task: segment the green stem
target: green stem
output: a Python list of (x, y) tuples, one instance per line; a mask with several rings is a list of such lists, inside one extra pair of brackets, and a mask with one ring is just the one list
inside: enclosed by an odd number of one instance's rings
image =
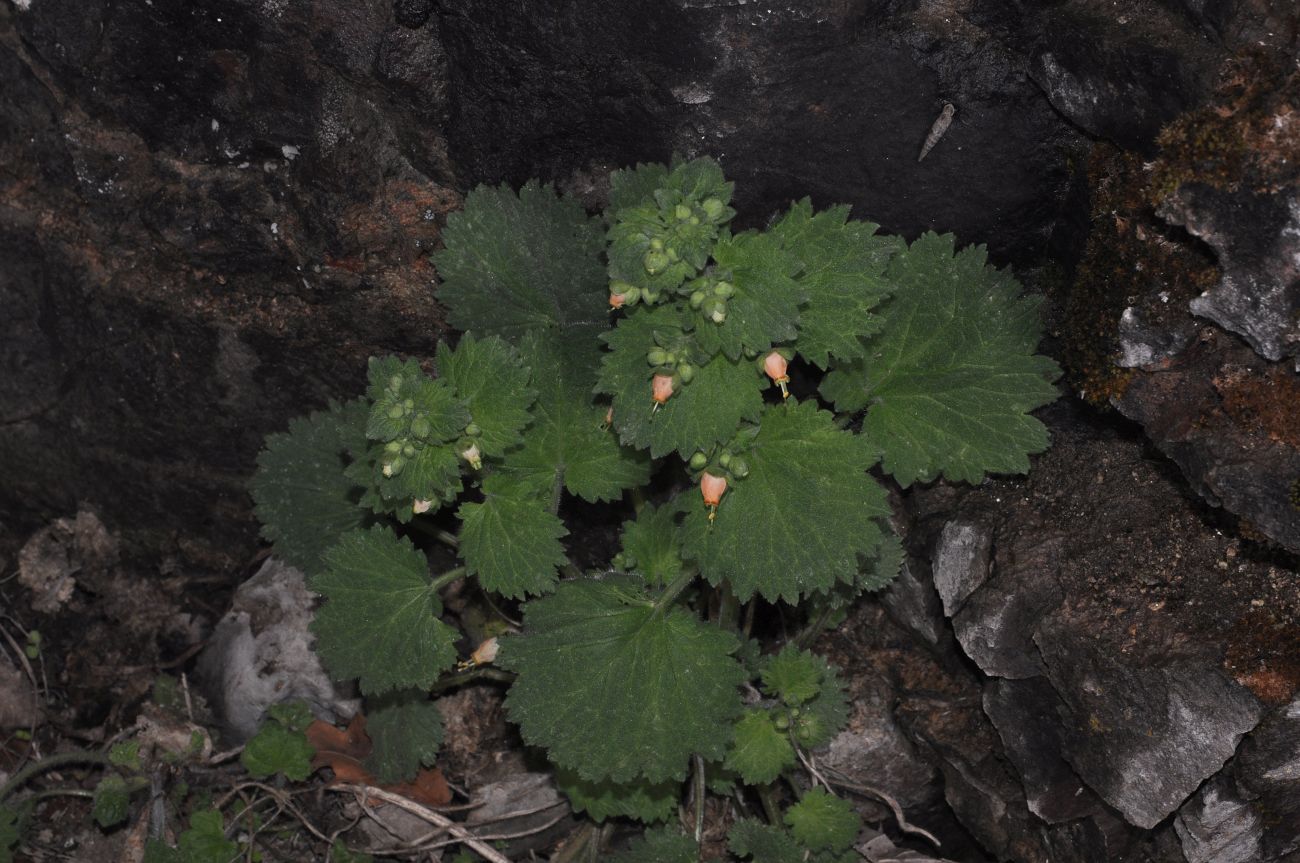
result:
[(783, 823), (779, 807), (776, 802), (772, 782), (755, 787), (768, 822), (774, 826), (780, 827)]
[(738, 629), (740, 604), (728, 580), (724, 579), (719, 588), (719, 611), (717, 623), (719, 627), (730, 632), (734, 632)]
[(694, 757), (694, 798), (695, 810), (694, 837), (697, 844), (701, 843), (704, 826), (706, 785), (705, 768), (702, 756), (697, 753)]
[(554, 515), (558, 515), (560, 505), (562, 496), (564, 475), (562, 470), (556, 469), (554, 476), (551, 499), (549, 510)]
[(411, 527), (428, 536), (453, 548), (459, 548), (459, 540), (457, 536), (443, 529), (434, 526), (421, 519), (413, 519), (410, 523)]
[(62, 766), (74, 764), (94, 764), (105, 765), (110, 763), (107, 754), (83, 750), (54, 754), (31, 764), (11, 777), (0, 789), (0, 802), (11, 794), (39, 773)]
[(792, 640), (793, 645), (801, 649), (807, 649), (824, 629), (834, 612), (834, 608), (828, 603), (822, 606), (814, 618), (809, 621), (796, 635)]
[(510, 683), (516, 679), (516, 674), (494, 667), (484, 665), (446, 676), (441, 678), (432, 685), (429, 690), (430, 694), (435, 694), (479, 679)]
[(661, 611), (667, 608), (695, 578), (696, 573), (692, 570), (685, 570), (674, 580), (666, 586), (663, 593), (654, 604), (655, 611)]
[(463, 567), (458, 567), (448, 571), (433, 579), (432, 584), (432, 589), (436, 592), (441, 590), (442, 588), (466, 575), (466, 569)]

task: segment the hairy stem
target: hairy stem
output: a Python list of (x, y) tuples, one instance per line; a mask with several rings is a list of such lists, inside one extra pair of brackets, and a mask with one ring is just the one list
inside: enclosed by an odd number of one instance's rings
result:
[(724, 579), (719, 588), (719, 612), (717, 622), (719, 627), (732, 632), (738, 632), (740, 604), (728, 580)]
[(692, 570), (685, 570), (675, 579), (665, 587), (664, 592), (654, 604), (655, 611), (661, 611), (667, 608), (695, 578), (696, 573)]
[(755, 787), (768, 822), (774, 826), (780, 827), (783, 822), (778, 804), (775, 798), (773, 783), (769, 783)]
[(448, 571), (437, 577), (432, 581), (432, 588), (435, 592), (466, 575), (466, 571), (465, 567), (458, 567)]
[(826, 603), (821, 606), (810, 620), (794, 637), (791, 641), (794, 646), (801, 649), (807, 649), (826, 627), (835, 610), (830, 604)]
[(457, 536), (443, 529), (434, 526), (421, 519), (413, 519), (410, 523), (411, 527), (426, 535), (453, 548), (459, 548), (459, 540)]
[(516, 677), (514, 673), (490, 666), (483, 665), (461, 672), (454, 673), (441, 678), (432, 685), (429, 690), (430, 694), (435, 694), (477, 680), (487, 680), (499, 682), (510, 683), (514, 681)]
[(0, 802), (41, 772), (63, 766), (75, 764), (95, 764), (104, 765), (110, 763), (107, 754), (85, 750), (78, 750), (48, 756), (40, 761), (31, 764), (11, 777), (0, 789)]
[(694, 802), (695, 806), (694, 837), (697, 844), (701, 842), (704, 828), (706, 785), (705, 766), (702, 756), (696, 753), (693, 757), (694, 763)]

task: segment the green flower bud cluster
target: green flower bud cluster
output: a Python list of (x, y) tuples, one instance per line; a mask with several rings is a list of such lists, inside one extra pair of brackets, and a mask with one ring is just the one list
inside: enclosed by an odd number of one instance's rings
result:
[(730, 480), (743, 480), (749, 473), (749, 467), (744, 457), (727, 448), (715, 449), (710, 452), (700, 451), (695, 452), (688, 461), (689, 468), (694, 472), (698, 473), (706, 470), (715, 476), (725, 477)]
[(382, 474), (387, 478), (399, 475), (408, 462), (427, 446), (440, 443), (429, 439), (433, 430), (427, 415), (416, 407), (415, 400), (410, 397), (402, 398), (401, 394), (404, 382), (402, 374), (394, 374), (388, 382), (386, 395), (392, 400), (387, 412), (388, 418), (395, 421), (405, 421), (405, 433), (400, 434), (385, 444), (381, 461)]
[(826, 722), (817, 712), (797, 706), (787, 707), (783, 705), (772, 709), (772, 722), (779, 731), (791, 733), (798, 744), (804, 747), (813, 747), (824, 743), (827, 731)]
[(690, 291), (689, 300), (691, 308), (697, 310), (707, 319), (719, 325), (725, 322), (727, 315), (727, 301), (737, 293), (735, 287), (731, 282), (718, 277), (715, 273), (687, 282), (686, 288)]

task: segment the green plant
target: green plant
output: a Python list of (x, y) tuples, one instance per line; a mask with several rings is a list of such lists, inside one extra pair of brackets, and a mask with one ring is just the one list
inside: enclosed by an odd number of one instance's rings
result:
[[(598, 821), (619, 815), (656, 823), (674, 815), (688, 777), (698, 814), (705, 795), (753, 786), (771, 823), (744, 822), (732, 836), (733, 852), (758, 860), (840, 860), (858, 829), (851, 808), (821, 791), (808, 792), (782, 814), (778, 792), (804, 752), (830, 740), (848, 718), (843, 689), (833, 668), (805, 648), (860, 592), (883, 588), (898, 571), (903, 549), (890, 528), (885, 482), (980, 481), (989, 473), (1022, 472), (1047, 444), (1046, 430), (1028, 412), (1054, 399), (1055, 363), (1034, 353), (1039, 334), (1037, 307), (1008, 273), (988, 267), (982, 249), (955, 250), (953, 237), (927, 233), (909, 245), (836, 207), (819, 213), (802, 200), (764, 231), (732, 231), (731, 187), (715, 162), (703, 159), (615, 172), (608, 211), (598, 219), (534, 182), (519, 190), (480, 187), (449, 220), (437, 261), (440, 297), (461, 340), (438, 346), (435, 378), (413, 359), (373, 359), (366, 395), (304, 418), (268, 440), (253, 487), (259, 517), (278, 554), (304, 569), (324, 602), (314, 623), (318, 650), (335, 677), (357, 679), (393, 773), (411, 774), (428, 755), (429, 722), (384, 722), (385, 712), (401, 709), (436, 715), (427, 693), (473, 677), (481, 657), (457, 664), (457, 629), (442, 620), (441, 588), (469, 576), (487, 593), (523, 604), (523, 632), (502, 637), (496, 665), (514, 675), (506, 703), (525, 740), (546, 750), (574, 807)], [(612, 507), (633, 498), (618, 554), (599, 572), (578, 572), (565, 550), (564, 501), (570, 496)], [(794, 642), (766, 655), (747, 625), (759, 603), (784, 603), (808, 621)], [(628, 860), (694, 855), (694, 839), (660, 831)], [(463, 564), (434, 577), (418, 540), (428, 533), (454, 546)], [(656, 505), (643, 500), (653, 474), (670, 493)], [(453, 536), (433, 519), (454, 508), (460, 530)]]

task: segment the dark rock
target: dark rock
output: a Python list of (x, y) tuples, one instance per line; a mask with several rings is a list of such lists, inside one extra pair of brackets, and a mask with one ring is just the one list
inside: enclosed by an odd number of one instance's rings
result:
[(999, 547), (993, 574), (985, 584), (969, 598), (952, 620), (953, 627), (964, 652), (989, 676), (1026, 679), (1043, 673), (1043, 665), (1033, 642), (1035, 629), (1039, 621), (1062, 601), (1064, 593), (1052, 574), (1059, 568), (1064, 539), (1063, 535), (1045, 533), (1034, 540), (1032, 545), (1019, 547), (1014, 550)]
[(933, 554), (932, 575), (946, 616), (951, 617), (957, 612), (970, 594), (980, 587), (988, 577), (991, 551), (991, 532), (983, 526), (952, 521), (945, 525)]
[(1064, 609), (1041, 623), (1035, 637), (1051, 681), (1065, 707), (1060, 721), (1065, 757), (1089, 786), (1133, 824), (1149, 830), (1176, 810), (1204, 780), (1218, 771), (1234, 752), (1241, 738), (1256, 726), (1263, 712), (1257, 699), (1206, 661), (1171, 657), (1158, 662), (1147, 656), (1124, 660), (1099, 645), (1088, 624), (1074, 621)]
[(426, 23), (436, 7), (436, 0), (393, 0), (395, 20), (404, 27), (415, 29), (421, 27)]
[(1156, 365), (1174, 357), (1184, 349), (1195, 336), (1199, 328), (1189, 316), (1178, 316), (1179, 320), (1172, 326), (1165, 320), (1155, 322), (1148, 320), (1145, 312), (1130, 305), (1123, 310), (1118, 325), (1118, 341), (1121, 354), (1115, 363), (1120, 367), (1131, 368)]
[(1237, 798), (1223, 780), (1212, 780), (1201, 787), (1197, 792), (1179, 811), (1174, 823), (1174, 828), (1180, 840), (1187, 863), (1254, 863), (1263, 859), (1261, 851), (1262, 822), (1249, 804)]
[(1090, 135), (1107, 139), (1126, 149), (1153, 151), (1157, 131), (1167, 122), (1197, 103), (1206, 92), (1219, 58), (1219, 46), (1181, 16), (1157, 3), (1113, 3), (1094, 0), (1069, 0), (1037, 14), (1035, 23), (1039, 29), (1028, 74), (1042, 87), (1055, 108)]
[[(442, 25), (451, 68), (453, 115), (449, 132), (453, 156), (471, 182), (520, 182), (532, 176), (562, 181), (578, 165), (620, 166), (638, 161), (665, 161), (672, 152), (715, 155), (737, 185), (738, 205), (754, 224), (806, 194), (819, 206), (842, 202), (891, 231), (911, 237), (927, 229), (954, 231), (964, 242), (986, 242), (997, 260), (1040, 260), (1065, 217), (1064, 208), (1071, 181), (1065, 155), (1082, 143), (1023, 73), (1023, 31), (1004, 38), (1003, 28), (1017, 28), (1020, 14), (998, 5), (964, 9), (952, 5), (896, 8), (862, 0), (771, 6), (739, 2), (640, 4), (573, 0), (545, 16), (528, 16), (507, 5), (459, 1), (443, 4)], [(956, 105), (956, 120), (931, 154), (918, 165), (920, 147), (945, 101)]]
[(1193, 182), (1181, 186), (1161, 204), (1160, 215), (1207, 243), (1215, 251), (1222, 274), (1219, 284), (1191, 301), (1191, 312), (1212, 319), (1221, 326), (1244, 337), (1261, 356), (1273, 361), (1300, 354), (1300, 191), (1292, 190), (1287, 194), (1261, 194), (1249, 189), (1228, 191)]
[(985, 685), (983, 703), (985, 712), (998, 731), (1008, 758), (1015, 767), (1023, 784), (1029, 810), (1048, 823), (1055, 824), (1081, 818), (1101, 809), (1098, 802), (1064, 758), (1061, 724), (1064, 705), (1046, 678), (1036, 677), (1022, 680), (991, 680)]
[(1264, 826), (1259, 859), (1266, 861), (1290, 859), (1300, 847), (1300, 696), (1290, 702), (1275, 709), (1244, 742), (1229, 768), (1236, 794), (1248, 800)]
[(891, 583), (882, 595), (883, 604), (895, 621), (912, 632), (933, 647), (939, 645), (945, 633), (942, 609), (933, 585), (929, 578), (920, 576), (925, 570), (924, 566), (909, 560), (904, 563), (897, 578)]

